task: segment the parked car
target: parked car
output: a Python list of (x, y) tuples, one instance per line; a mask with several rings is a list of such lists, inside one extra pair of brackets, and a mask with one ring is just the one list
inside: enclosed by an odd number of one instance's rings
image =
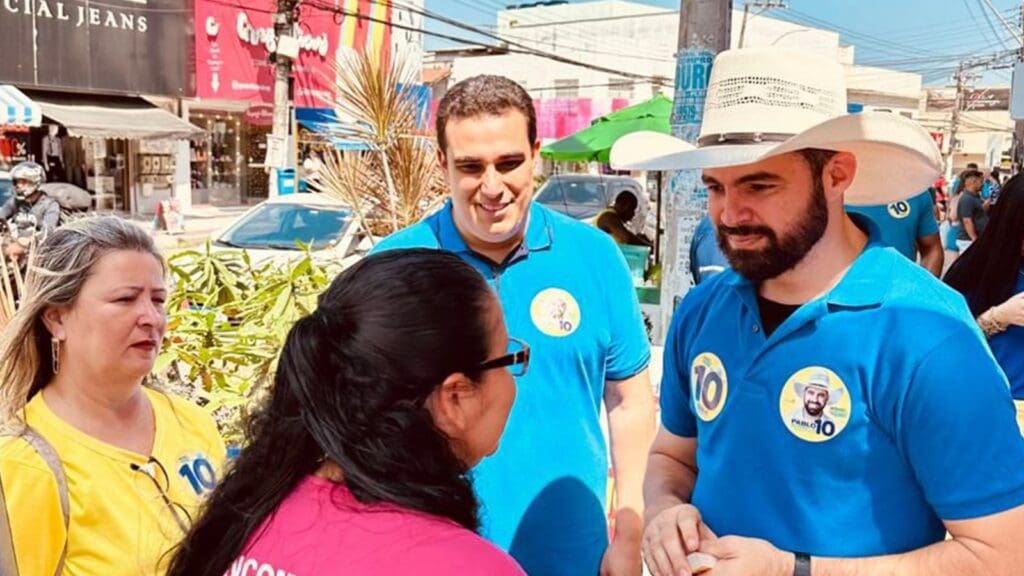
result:
[(335, 198), (320, 193), (301, 193), (275, 197), (257, 204), (220, 233), (214, 235), (213, 246), (222, 250), (246, 250), (255, 265), (268, 262), (284, 263), (299, 256), (301, 249), (299, 242), (310, 245), (313, 257), (319, 260), (340, 262), (344, 267), (359, 259), (366, 249), (360, 244), (364, 236), (352, 212), (347, 206)]
[(556, 211), (578, 220), (593, 224), (600, 212), (606, 208), (612, 206), (620, 193), (631, 193), (638, 199), (638, 209), (630, 227), (636, 232), (641, 233), (646, 229), (650, 204), (647, 193), (638, 181), (632, 178), (623, 176), (605, 176), (582, 174), (557, 174), (547, 180), (537, 192), (535, 200)]

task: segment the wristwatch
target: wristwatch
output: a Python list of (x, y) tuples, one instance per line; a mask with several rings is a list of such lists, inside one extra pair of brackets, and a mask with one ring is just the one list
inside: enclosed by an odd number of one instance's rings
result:
[(808, 554), (802, 553), (795, 553), (794, 576), (812, 576), (811, 562), (811, 558)]

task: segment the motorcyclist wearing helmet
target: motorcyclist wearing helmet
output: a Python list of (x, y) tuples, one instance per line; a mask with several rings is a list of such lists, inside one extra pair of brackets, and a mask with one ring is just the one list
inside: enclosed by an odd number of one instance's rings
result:
[(43, 167), (34, 162), (22, 162), (12, 169), (10, 176), (14, 184), (14, 195), (0, 207), (0, 220), (8, 221), (9, 234), (14, 241), (7, 242), (2, 250), (7, 257), (16, 260), (25, 254), (27, 244), (38, 234), (46, 234), (58, 227), (61, 214), (59, 202), (47, 196), (41, 187), (45, 180), (45, 173)]

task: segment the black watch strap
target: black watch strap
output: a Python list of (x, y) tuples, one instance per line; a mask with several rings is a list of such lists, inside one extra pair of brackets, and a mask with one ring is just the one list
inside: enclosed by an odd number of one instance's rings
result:
[(812, 576), (811, 563), (811, 558), (808, 554), (802, 553), (795, 553), (794, 576)]

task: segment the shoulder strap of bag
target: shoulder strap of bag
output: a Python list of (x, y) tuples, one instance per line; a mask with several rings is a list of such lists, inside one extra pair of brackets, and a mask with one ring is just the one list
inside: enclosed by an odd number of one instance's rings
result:
[[(67, 538), (70, 522), (70, 510), (68, 484), (63, 466), (56, 451), (48, 441), (29, 426), (20, 436), (38, 453), (55, 477), (65, 530), (65, 540), (55, 572), (55, 576), (61, 576), (67, 552)], [(2, 483), (0, 483), (0, 501), (3, 505), (3, 512), (0, 516), (0, 555), (6, 555), (9, 548), (11, 561), (10, 567), (6, 562), (6, 558), (0, 558), (0, 567), (3, 571), (0, 576), (17, 575), (16, 561), (13, 550), (13, 539), (10, 529), (10, 524), (7, 512), (6, 500), (3, 494)]]
[(3, 487), (2, 478), (0, 478), (0, 576), (18, 576), (18, 572), (17, 563), (14, 551), (13, 541), (7, 509), (6, 500)]

